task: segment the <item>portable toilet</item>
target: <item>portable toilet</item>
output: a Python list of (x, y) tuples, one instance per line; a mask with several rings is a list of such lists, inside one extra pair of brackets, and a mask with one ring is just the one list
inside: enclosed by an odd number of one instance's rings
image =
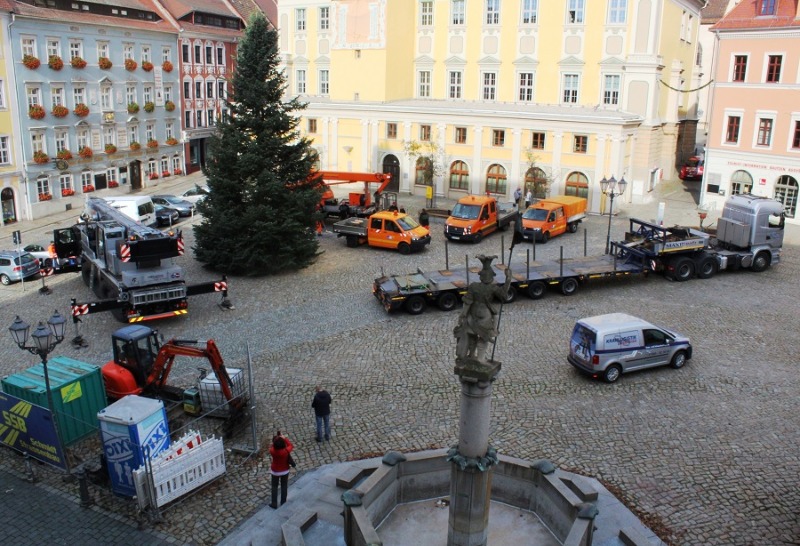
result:
[(67, 446), (97, 431), (97, 413), (108, 404), (100, 367), (63, 356), (56, 356), (48, 361), (47, 366), (53, 408), (49, 407), (43, 364), (40, 363), (24, 371), (4, 377), (1, 382), (3, 392), (55, 412), (61, 443)]
[(132, 395), (128, 395), (100, 411), (97, 416), (100, 423), (101, 436), (108, 473), (111, 479), (112, 491), (118, 495), (134, 497), (136, 493), (132, 472), (144, 463), (146, 457), (150, 459), (170, 446), (170, 438), (166, 412), (162, 401)]

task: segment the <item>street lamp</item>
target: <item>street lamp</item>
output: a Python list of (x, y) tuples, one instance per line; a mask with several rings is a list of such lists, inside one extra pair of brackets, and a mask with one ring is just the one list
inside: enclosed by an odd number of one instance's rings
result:
[[(25, 350), (40, 357), (43, 367), (48, 408), (51, 412), (57, 439), (61, 445), (61, 437), (51, 392), (47, 362), (47, 356), (64, 338), (66, 319), (56, 311), (47, 322), (47, 326), (40, 321), (37, 327), (30, 336), (33, 340), (33, 345), (26, 345), (29, 335), (30, 325), (17, 316), (13, 323), (9, 328), (13, 339), (20, 349)], [(67, 462), (67, 469), (70, 467)]]
[(605, 250), (605, 254), (610, 253), (610, 241), (611, 219), (613, 211), (613, 206), (614, 198), (624, 193), (627, 183), (623, 176), (618, 182), (613, 176), (609, 179), (603, 178), (600, 182), (602, 193), (606, 194), (610, 199), (609, 216), (607, 238)]

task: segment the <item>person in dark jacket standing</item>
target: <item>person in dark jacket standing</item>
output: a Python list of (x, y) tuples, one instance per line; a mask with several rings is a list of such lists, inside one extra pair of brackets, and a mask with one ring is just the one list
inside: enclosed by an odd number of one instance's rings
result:
[(283, 435), (279, 430), (273, 439), (269, 450), (272, 460), (270, 470), (272, 475), (271, 482), (271, 502), (269, 506), (274, 509), (278, 508), (277, 500), (278, 498), (278, 488), (280, 483), (281, 495), (281, 505), (286, 503), (288, 492), (288, 477), (290, 466), (289, 462), (290, 454), (293, 449), (293, 445), (287, 436)]
[(329, 421), (330, 415), (330, 407), (332, 399), (330, 394), (320, 386), (317, 386), (315, 394), (313, 398), (311, 406), (314, 410), (316, 419), (316, 442), (322, 442), (323, 427), (324, 425), (324, 438), (326, 441), (330, 440), (330, 425)]

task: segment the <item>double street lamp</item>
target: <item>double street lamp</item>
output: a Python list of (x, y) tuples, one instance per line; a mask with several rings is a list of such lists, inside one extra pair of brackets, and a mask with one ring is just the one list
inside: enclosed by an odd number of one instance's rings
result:
[(44, 370), (44, 377), (48, 408), (51, 413), (57, 439), (61, 444), (61, 437), (51, 391), (47, 363), (47, 357), (64, 338), (66, 319), (56, 311), (47, 322), (47, 326), (40, 321), (37, 327), (30, 336), (33, 341), (33, 345), (26, 345), (28, 339), (31, 326), (18, 316), (9, 328), (13, 339), (20, 349), (25, 350), (40, 357)]
[(623, 194), (626, 188), (627, 184), (623, 176), (618, 182), (613, 176), (609, 179), (603, 178), (600, 182), (602, 192), (610, 198), (609, 216), (607, 238), (605, 250), (605, 254), (610, 253), (610, 241), (611, 221), (613, 210), (613, 203), (615, 197)]

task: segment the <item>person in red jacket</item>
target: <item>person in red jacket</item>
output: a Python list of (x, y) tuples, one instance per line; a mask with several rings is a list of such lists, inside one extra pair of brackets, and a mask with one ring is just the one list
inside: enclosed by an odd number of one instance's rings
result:
[(287, 436), (278, 431), (276, 435), (273, 439), (269, 451), (272, 460), (270, 470), (272, 475), (271, 482), (271, 498), (272, 502), (269, 506), (274, 509), (278, 508), (277, 500), (279, 483), (281, 491), (281, 505), (287, 502), (288, 486), (288, 477), (290, 466), (289, 460), (293, 445)]

